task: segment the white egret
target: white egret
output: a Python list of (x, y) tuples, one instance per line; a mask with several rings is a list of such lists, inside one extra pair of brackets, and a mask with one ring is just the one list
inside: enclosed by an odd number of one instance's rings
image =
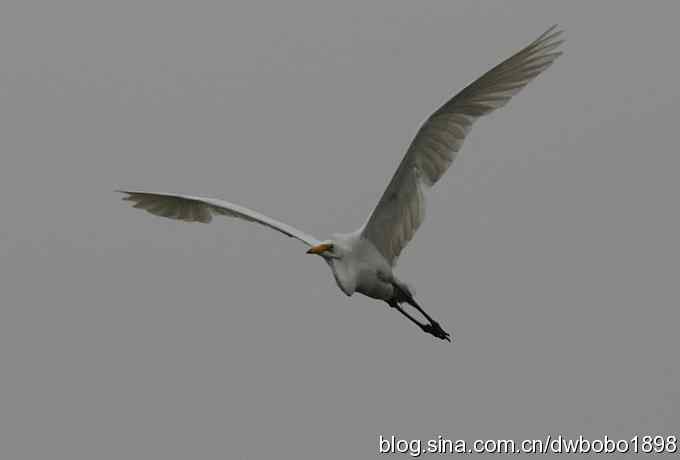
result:
[[(414, 235), (424, 218), (425, 205), (423, 192), (438, 181), (453, 161), (473, 123), (480, 117), (505, 105), (511, 97), (552, 64), (562, 53), (555, 50), (562, 42), (561, 33), (554, 25), (534, 41), (466, 87), (430, 116), (420, 128), (376, 207), (364, 225), (354, 232), (347, 234), (334, 234), (331, 239), (321, 241), (295, 228), (247, 208), (223, 200), (184, 195), (121, 190), (135, 206), (156, 215), (185, 221), (208, 223), (214, 214), (238, 218), (266, 226), (301, 241), (310, 247), (306, 253), (320, 255), (330, 266), (338, 286), (348, 297), (356, 292), (384, 301), (426, 332), (440, 339), (450, 341), (450, 335), (418, 305), (410, 288), (396, 277), (393, 270), (401, 252)], [(421, 321), (402, 307), (405, 302), (419, 311), (425, 321)]]

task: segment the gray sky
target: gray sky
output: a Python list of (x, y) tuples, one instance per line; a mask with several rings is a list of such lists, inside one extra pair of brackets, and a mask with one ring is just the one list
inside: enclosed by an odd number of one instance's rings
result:
[[(638, 433), (668, 433), (680, 427), (679, 302), (680, 249), (678, 121), (678, 2), (600, 1), (380, 1), (196, 2), (123, 1), (4, 2), (0, 16), (0, 206), (3, 216), (0, 232), (0, 451), (5, 459), (373, 458), (379, 434), (413, 438), (534, 438), (552, 434), (625, 437)], [(451, 346), (422, 333), (383, 304), (361, 296), (344, 297), (321, 259), (304, 255), (304, 246), (267, 229), (223, 218), (208, 226), (170, 221), (128, 208), (112, 190), (123, 187), (221, 197), (275, 216), (319, 237), (358, 227), (371, 211), (420, 123), (450, 95), (535, 38), (555, 22), (568, 32), (563, 57), (502, 110), (476, 124), (453, 168), (429, 195), (428, 219), (402, 257), (396, 273), (416, 288), (418, 301), (457, 338)]]

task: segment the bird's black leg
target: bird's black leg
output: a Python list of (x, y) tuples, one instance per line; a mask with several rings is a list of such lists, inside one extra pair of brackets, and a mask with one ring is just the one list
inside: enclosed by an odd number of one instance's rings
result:
[(390, 307), (394, 308), (411, 321), (421, 328), (423, 331), (443, 340), (451, 341), (450, 339), (450, 335), (443, 330), (439, 324), (433, 321), (428, 317), (429, 322), (431, 323), (427, 324), (421, 322), (416, 319), (403, 309), (401, 307), (397, 301), (393, 300), (387, 302), (390, 306)]
[(429, 322), (431, 324), (425, 325), (418, 323), (423, 330), (443, 340), (451, 341), (450, 334), (443, 330), (439, 323), (428, 315), (413, 298), (411, 294), (403, 289), (395, 283), (393, 285), (400, 295), (402, 299), (418, 310)]
[(441, 339), (451, 342), (450, 334), (443, 330), (439, 323), (430, 317), (415, 301), (410, 295), (407, 302), (419, 311), (422, 315), (426, 317), (430, 324), (425, 327), (429, 329), (425, 331), (432, 334)]
[(422, 323), (416, 319), (407, 312), (401, 308), (401, 307), (396, 301), (392, 300), (392, 301), (387, 302), (390, 306), (398, 311), (407, 318), (414, 323), (420, 327), (421, 329), (427, 326), (426, 324)]

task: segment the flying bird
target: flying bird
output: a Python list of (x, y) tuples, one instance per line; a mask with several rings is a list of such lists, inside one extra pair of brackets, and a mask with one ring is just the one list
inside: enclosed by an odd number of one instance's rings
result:
[(395, 276), (394, 269), (401, 252), (412, 238), (424, 219), (425, 213), (424, 191), (434, 185), (448, 169), (461, 147), (473, 123), (479, 118), (503, 106), (533, 79), (551, 65), (561, 54), (557, 49), (563, 41), (561, 37), (562, 31), (553, 26), (524, 48), (489, 71), (463, 89), (435, 112), (422, 124), (377, 205), (363, 226), (350, 234), (333, 234), (330, 239), (322, 241), (289, 225), (242, 206), (219, 199), (167, 193), (120, 190), (134, 206), (159, 216), (191, 222), (209, 223), (214, 215), (228, 216), (263, 225), (300, 241), (308, 246), (307, 254), (320, 255), (330, 267), (338, 287), (349, 297), (356, 292), (385, 302), (425, 332), (439, 339), (451, 342), (451, 335), (416, 302), (413, 289)]

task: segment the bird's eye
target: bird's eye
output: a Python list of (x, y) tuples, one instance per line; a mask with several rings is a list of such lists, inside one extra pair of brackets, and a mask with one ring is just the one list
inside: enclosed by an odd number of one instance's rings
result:
[(334, 246), (333, 244), (329, 244), (328, 247), (328, 251), (334, 251)]

